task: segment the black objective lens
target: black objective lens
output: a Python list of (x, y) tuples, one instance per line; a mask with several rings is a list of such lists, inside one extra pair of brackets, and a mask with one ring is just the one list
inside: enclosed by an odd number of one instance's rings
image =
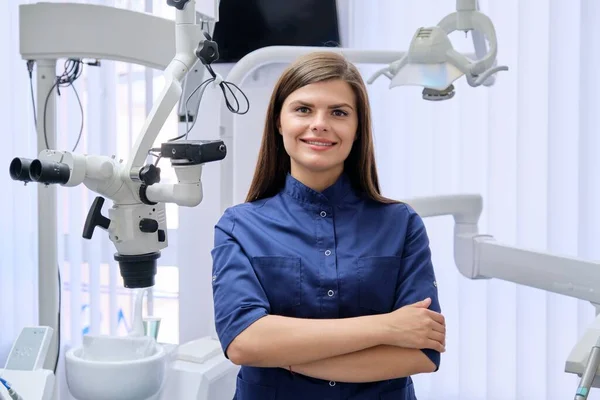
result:
[(155, 285), (155, 276), (157, 273), (157, 259), (160, 258), (160, 252), (138, 255), (123, 255), (116, 253), (113, 258), (119, 263), (119, 267), (123, 282), (125, 288), (133, 289), (138, 288), (147, 288)]
[(48, 184), (66, 184), (70, 178), (70, 170), (68, 164), (54, 162), (44, 161), (36, 159), (31, 162), (29, 172), (31, 180), (39, 183)]
[(13, 180), (25, 182), (31, 182), (30, 172), (29, 174), (30, 169), (30, 165), (33, 160), (24, 158), (16, 158), (12, 160), (9, 169), (10, 175)]

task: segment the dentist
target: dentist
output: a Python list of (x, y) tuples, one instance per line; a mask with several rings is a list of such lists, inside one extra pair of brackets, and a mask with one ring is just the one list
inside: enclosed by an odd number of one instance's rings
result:
[(227, 209), (215, 227), (213, 258), (213, 292), (216, 329), (226, 357), (241, 367), (237, 380), (236, 400), (377, 399), (416, 400), (411, 375), (436, 372), (440, 364), (440, 354), (445, 351), (445, 321), (441, 311), (427, 232), (420, 216), (407, 204), (383, 197), (380, 193), (374, 153), (369, 102), (365, 85), (356, 67), (340, 55), (332, 52), (315, 52), (300, 58), (286, 69), (275, 86), (268, 109), (258, 161), (246, 202)]

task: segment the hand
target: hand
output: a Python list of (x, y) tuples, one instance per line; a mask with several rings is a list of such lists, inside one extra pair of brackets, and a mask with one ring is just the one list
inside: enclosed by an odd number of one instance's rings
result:
[(426, 299), (410, 305), (405, 306), (386, 315), (387, 329), (387, 340), (385, 344), (408, 348), (427, 349), (432, 349), (441, 352), (445, 352), (445, 335), (446, 331), (445, 322), (445, 318), (439, 313), (428, 309), (431, 303), (431, 298)]

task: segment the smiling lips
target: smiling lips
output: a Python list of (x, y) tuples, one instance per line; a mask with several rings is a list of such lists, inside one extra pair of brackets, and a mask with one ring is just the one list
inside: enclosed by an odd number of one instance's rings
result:
[(326, 139), (299, 139), (304, 143), (305, 143), (311, 147), (311, 149), (321, 151), (330, 149), (337, 143)]

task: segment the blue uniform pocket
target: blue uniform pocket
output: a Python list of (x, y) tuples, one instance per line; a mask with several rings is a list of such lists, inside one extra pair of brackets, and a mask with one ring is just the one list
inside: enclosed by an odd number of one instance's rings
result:
[(236, 390), (235, 395), (233, 400), (276, 400), (276, 389), (271, 387), (254, 384), (249, 383), (242, 379), (238, 376), (236, 384)]
[(253, 258), (253, 266), (257, 276), (270, 304), (272, 315), (295, 316), (295, 312), (294, 308), (302, 304), (302, 263), (300, 257), (276, 256), (262, 256)]
[(396, 289), (398, 278), (402, 264), (401, 257), (397, 256), (375, 256), (359, 258), (358, 263), (359, 291), (359, 307), (380, 313), (387, 313), (392, 311), (395, 303)]
[(416, 397), (413, 384), (411, 383), (404, 388), (381, 394), (379, 398), (381, 400), (416, 400)]

